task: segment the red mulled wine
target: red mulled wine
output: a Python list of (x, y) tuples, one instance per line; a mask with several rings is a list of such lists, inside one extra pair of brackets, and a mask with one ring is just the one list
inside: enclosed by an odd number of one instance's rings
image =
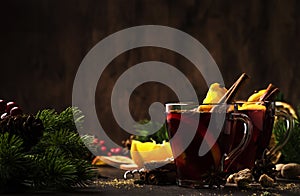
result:
[[(217, 179), (224, 169), (225, 154), (230, 154), (229, 151), (234, 152), (231, 157), (227, 157), (227, 162), (233, 161), (238, 154), (245, 148), (247, 141), (241, 141), (242, 140), (249, 137), (244, 137), (240, 140), (241, 144), (240, 146), (234, 149), (232, 148), (234, 137), (231, 130), (231, 123), (235, 120), (241, 120), (245, 126), (245, 130), (241, 131), (244, 134), (249, 136), (248, 121), (244, 119), (246, 115), (230, 112), (219, 113), (217, 112), (198, 112), (194, 110), (167, 110), (167, 125), (171, 146), (175, 160), (177, 171), (177, 181), (179, 186), (195, 187), (193, 188), (216, 185), (217, 181), (211, 180), (213, 178)], [(207, 149), (207, 152), (200, 152)], [(201, 148), (205, 146), (207, 148)], [(220, 183), (226, 183), (224, 181)]]

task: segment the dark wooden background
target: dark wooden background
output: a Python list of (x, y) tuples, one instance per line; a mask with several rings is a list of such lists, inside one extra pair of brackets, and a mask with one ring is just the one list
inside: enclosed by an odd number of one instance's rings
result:
[[(230, 86), (233, 82), (242, 72), (246, 72), (251, 78), (239, 96), (243, 99), (257, 89), (264, 88), (271, 82), (280, 88), (287, 101), (296, 107), (300, 102), (300, 70), (299, 66), (300, 46), (300, 0), (277, 0), (269, 1), (253, 0), (249, 1), (231, 0), (224, 1), (210, 0), (188, 0), (184, 1), (166, 0), (6, 0), (1, 1), (0, 12), (1, 31), (0, 42), (1, 75), (0, 80), (0, 98), (8, 100), (14, 100), (20, 104), (26, 112), (34, 113), (43, 108), (54, 108), (59, 111), (71, 105), (72, 88), (74, 77), (83, 58), (94, 45), (109, 35), (120, 30), (137, 25), (165, 25), (179, 29), (191, 35), (201, 42), (209, 51), (218, 65), (224, 78), (226, 86)], [(187, 76), (198, 91), (198, 95), (201, 100), (207, 89), (203, 80), (188, 61), (175, 53), (161, 49), (148, 47), (150, 48), (135, 49), (118, 56), (107, 68), (99, 80), (96, 96), (97, 113), (105, 114), (101, 121), (107, 130), (119, 130), (110, 112), (110, 95), (115, 81), (126, 69), (140, 62), (154, 60), (166, 62), (182, 70)], [(138, 120), (147, 117), (147, 105), (154, 101), (166, 102), (176, 100), (175, 94), (163, 85), (146, 84), (136, 89), (131, 100), (132, 115)]]

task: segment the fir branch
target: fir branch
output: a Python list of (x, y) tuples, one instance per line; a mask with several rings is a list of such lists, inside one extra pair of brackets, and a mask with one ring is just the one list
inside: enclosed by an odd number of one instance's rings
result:
[(98, 146), (93, 143), (95, 139), (95, 136), (89, 135), (82, 135), (84, 136), (80, 136), (82, 141), (85, 145), (87, 149), (89, 156), (92, 156), (91, 153), (96, 154), (97, 152), (97, 150)]
[(59, 149), (63, 152), (65, 156), (74, 158), (78, 159), (82, 159), (86, 158), (89, 153), (89, 151), (81, 138), (78, 133), (70, 131), (64, 128), (60, 128), (60, 129), (54, 132), (49, 132), (45, 134), (44, 135), (40, 141), (33, 149), (33, 153), (39, 154), (46, 151), (48, 149)]
[(34, 158), (36, 167), (34, 172), (33, 170), (32, 173), (33, 174), (31, 177), (33, 181), (34, 186), (38, 188), (57, 189), (66, 189), (71, 187), (76, 179), (77, 178), (76, 173), (76, 167), (71, 164), (71, 160), (65, 157), (63, 153), (58, 149), (53, 150), (47, 150), (44, 154), (40, 155), (36, 155)]
[(40, 189), (57, 190), (59, 189), (68, 190), (74, 187), (83, 187), (89, 184), (96, 175), (92, 169), (91, 164), (84, 160), (80, 159), (75, 159), (65, 156), (64, 152), (59, 149), (48, 149), (45, 153), (41, 155), (35, 155), (33, 159), (34, 159), (36, 167), (34, 171), (31, 171), (31, 175), (32, 183), (36, 188)]
[[(288, 141), (284, 147), (281, 150), (282, 155), (281, 160), (284, 163), (289, 163), (291, 162), (300, 163), (300, 153), (299, 155), (300, 149), (300, 142), (299, 144), (300, 138), (300, 126), (299, 122), (296, 121), (295, 126), (293, 130), (291, 130), (291, 135)], [(275, 136), (275, 139), (277, 143), (282, 143), (285, 137), (286, 126), (284, 121), (279, 121), (277, 122), (276, 122), (274, 127), (273, 132)]]
[(56, 122), (57, 124), (58, 118), (57, 120), (58, 113), (53, 109), (45, 109), (38, 112), (35, 117), (40, 119), (42, 122), (45, 128), (46, 133), (47, 132), (51, 131), (55, 131), (57, 127)]
[(91, 163), (85, 160), (79, 159), (74, 159), (73, 162), (74, 166), (75, 165), (77, 172), (77, 179), (74, 185), (77, 187), (85, 187), (90, 184), (95, 180), (96, 176), (96, 172), (92, 166)]
[(58, 130), (62, 127), (71, 131), (76, 131), (78, 126), (81, 130), (84, 117), (83, 113), (77, 108), (75, 107), (69, 107), (60, 113), (57, 113), (55, 110), (51, 109), (47, 109), (39, 111), (36, 115), (36, 119), (37, 118), (41, 119), (44, 125), (46, 133), (47, 132), (51, 132)]
[[(2, 188), (7, 188), (14, 191), (18, 185), (30, 185), (37, 189), (48, 189), (52, 190), (63, 189), (68, 189), (80, 186), (85, 186), (91, 182), (96, 175), (92, 167), (91, 163), (85, 160), (90, 157), (90, 152), (85, 145), (86, 142), (92, 143), (94, 137), (90, 136), (80, 136), (76, 131), (75, 122), (81, 124), (83, 120), (83, 114), (76, 108), (70, 107), (59, 114), (53, 110), (42, 110), (35, 117), (42, 120), (45, 130), (39, 142), (28, 151), (24, 151), (24, 138), (20, 138), (15, 133), (25, 133), (18, 127), (13, 125), (11, 129), (17, 131), (1, 131), (0, 138), (0, 193)], [(19, 124), (30, 125), (32, 119), (28, 118), (25, 123), (17, 123)], [(30, 131), (32, 126), (28, 126)]]
[(0, 135), (0, 184), (1, 190), (5, 189), (9, 189), (13, 187), (15, 188), (23, 184), (26, 177), (26, 172), (28, 168), (32, 163), (29, 158), (28, 158), (24, 152), (23, 147), (23, 140), (20, 138), (14, 135), (10, 135), (9, 133), (5, 133)]

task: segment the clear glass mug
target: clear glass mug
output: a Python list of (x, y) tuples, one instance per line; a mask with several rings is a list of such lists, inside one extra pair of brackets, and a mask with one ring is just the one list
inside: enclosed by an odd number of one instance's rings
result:
[[(225, 175), (228, 167), (223, 163), (232, 163), (247, 146), (252, 136), (252, 124), (250, 118), (245, 114), (234, 111), (234, 104), (224, 104), (198, 105), (191, 103), (170, 103), (166, 105), (166, 123), (172, 150), (174, 156), (177, 173), (177, 184), (180, 186), (198, 188), (209, 186), (215, 186), (224, 185), (226, 181)], [(243, 136), (236, 147), (232, 148), (235, 137), (230, 129), (232, 128), (232, 123), (237, 121), (244, 125), (244, 128), (240, 131)], [(201, 110), (197, 110), (200, 106)]]
[[(280, 149), (285, 145), (289, 138), (294, 125), (294, 119), (292, 115), (288, 113), (285, 109), (276, 105), (276, 102), (269, 102), (265, 101), (263, 102), (236, 102), (235, 105), (236, 106), (235, 111), (245, 114), (250, 118), (253, 125), (253, 133), (249, 143), (245, 150), (238, 156), (234, 162), (230, 163), (225, 163), (228, 167), (230, 172), (235, 172), (245, 168), (251, 169), (255, 166), (255, 162), (262, 159), (267, 159), (275, 164), (278, 160), (278, 156), (276, 156)], [(270, 149), (268, 149), (270, 142), (275, 118), (280, 118), (285, 120), (286, 128), (285, 137), (281, 143), (278, 143)], [(237, 121), (233, 123), (231, 130), (235, 136), (233, 148), (238, 145), (240, 140), (244, 135), (239, 132), (243, 129), (243, 124)]]

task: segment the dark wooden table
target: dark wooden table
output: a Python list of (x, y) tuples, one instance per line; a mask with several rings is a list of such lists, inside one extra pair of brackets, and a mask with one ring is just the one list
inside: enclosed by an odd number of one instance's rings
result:
[[(282, 180), (277, 182), (277, 186), (273, 188), (263, 188), (259, 187), (248, 189), (239, 189), (238, 187), (230, 185), (225, 185), (225, 187), (220, 188), (208, 189), (210, 188), (196, 189), (180, 187), (176, 185), (144, 185), (135, 184), (133, 179), (125, 180), (123, 179), (124, 171), (113, 167), (107, 166), (103, 166), (98, 168), (99, 174), (99, 180), (94, 182), (94, 184), (86, 188), (74, 189), (74, 191), (68, 192), (55, 192), (56, 195), (117, 195), (121, 196), (126, 195), (154, 195), (152, 196), (161, 195), (178, 195), (182, 196), (187, 195), (187, 196), (194, 195), (258, 195), (300, 195), (300, 182), (284, 181)], [(54, 192), (47, 192), (40, 191), (38, 192), (29, 192), (21, 195), (29, 195), (36, 194), (34, 195), (48, 194), (52, 195)]]

